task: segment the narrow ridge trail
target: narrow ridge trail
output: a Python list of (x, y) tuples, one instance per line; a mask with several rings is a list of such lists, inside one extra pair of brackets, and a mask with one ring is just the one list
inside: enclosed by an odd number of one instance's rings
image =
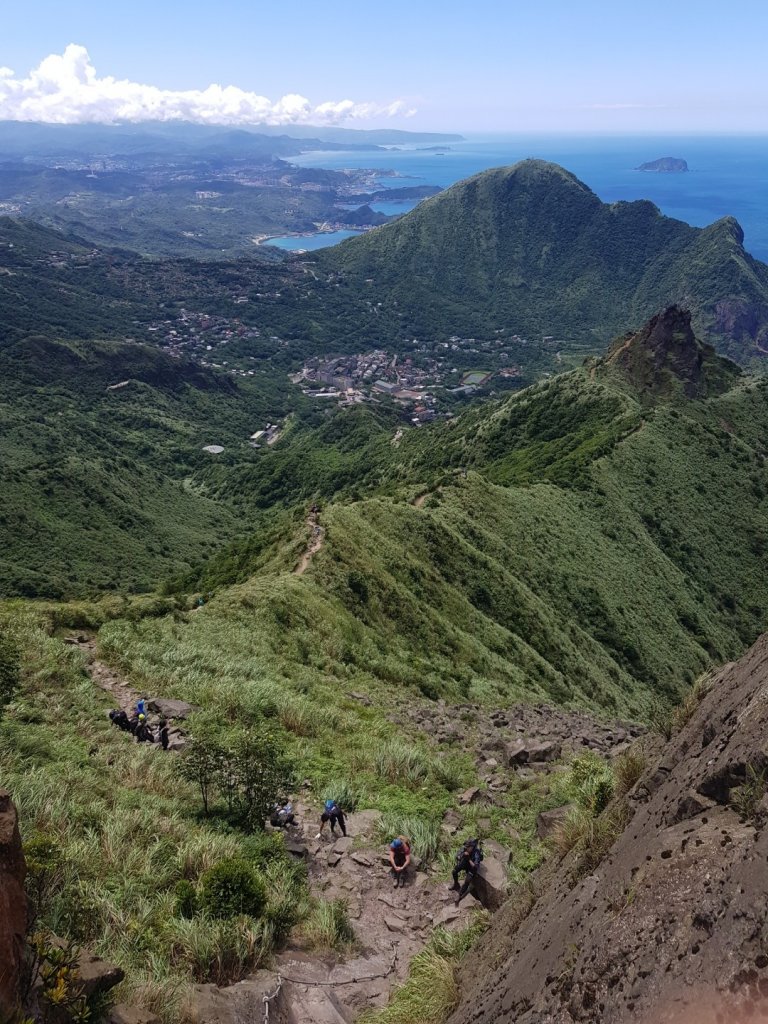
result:
[(326, 529), (321, 525), (319, 510), (314, 508), (307, 514), (306, 524), (310, 531), (310, 537), (306, 548), (293, 572), (297, 575), (303, 575), (310, 565), (314, 557), (324, 547)]

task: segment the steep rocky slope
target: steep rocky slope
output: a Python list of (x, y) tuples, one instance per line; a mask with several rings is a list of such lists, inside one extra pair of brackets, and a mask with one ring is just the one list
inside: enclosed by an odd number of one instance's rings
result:
[(0, 1018), (4, 1019), (16, 1009), (19, 996), (20, 973), (27, 923), (27, 902), (24, 890), (26, 870), (19, 830), (17, 814), (9, 793), (0, 787)]
[(463, 981), (463, 999), (450, 1024), (571, 1024), (576, 1021), (621, 1024), (627, 1021), (720, 1024), (768, 1019), (768, 977), (766, 861), (768, 857), (768, 799), (765, 795), (768, 760), (768, 635), (762, 636), (739, 663), (725, 667), (686, 725), (653, 755), (649, 767), (627, 798), (631, 820), (595, 872), (574, 882), (579, 873), (573, 858), (567, 858), (539, 884), (539, 894), (526, 915), (518, 899), (505, 906), (470, 957)]

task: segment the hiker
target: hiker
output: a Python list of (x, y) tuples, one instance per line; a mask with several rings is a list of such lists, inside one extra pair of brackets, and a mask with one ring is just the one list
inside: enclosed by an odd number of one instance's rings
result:
[(389, 862), (391, 866), (391, 874), (394, 880), (394, 887), (396, 888), (405, 886), (406, 873), (411, 861), (411, 852), (410, 845), (407, 839), (403, 836), (399, 836), (391, 842), (389, 849)]
[(140, 717), (146, 715), (146, 708), (147, 698), (143, 696), (137, 701), (136, 710), (136, 715)]
[[(452, 891), (458, 890), (458, 895), (455, 901), (457, 906), (467, 893), (472, 882), (478, 872), (483, 855), (478, 839), (468, 839), (456, 855), (454, 868), (452, 873), (453, 879)], [(462, 871), (466, 873), (463, 884), (459, 888), (459, 875)]]
[(141, 712), (138, 717), (138, 723), (135, 730), (135, 735), (138, 742), (146, 742), (153, 743), (154, 739), (147, 723), (146, 716)]
[(295, 817), (292, 805), (289, 801), (282, 801), (275, 804), (270, 818), (270, 822), (273, 827), (284, 828), (295, 823)]
[(131, 734), (135, 735), (140, 723), (139, 714), (135, 714), (128, 720), (127, 729)]
[(158, 740), (161, 744), (164, 751), (168, 749), (169, 743), (169, 735), (168, 724), (166, 720), (162, 719), (159, 724), (158, 733)]
[(121, 709), (116, 709), (109, 712), (109, 717), (112, 723), (118, 727), (121, 731), (130, 731), (129, 719), (125, 711)]
[(329, 799), (325, 801), (324, 811), (321, 815), (321, 822), (320, 831), (315, 838), (321, 838), (326, 822), (330, 822), (330, 830), (334, 836), (337, 823), (340, 827), (342, 835), (346, 837), (346, 826), (343, 812), (335, 800)]

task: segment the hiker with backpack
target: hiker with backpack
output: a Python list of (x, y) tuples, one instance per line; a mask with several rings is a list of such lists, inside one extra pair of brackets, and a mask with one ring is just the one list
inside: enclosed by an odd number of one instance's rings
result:
[(330, 829), (332, 834), (335, 835), (336, 824), (339, 825), (343, 836), (347, 836), (345, 819), (343, 812), (335, 800), (327, 799), (325, 802), (324, 810), (321, 815), (321, 821), (320, 830), (316, 837), (318, 840), (322, 836), (326, 823), (330, 822)]
[(135, 735), (138, 742), (154, 743), (154, 738), (146, 720), (146, 716), (141, 712), (138, 717), (138, 723), (135, 730)]
[[(457, 854), (452, 874), (453, 880), (452, 891), (459, 890), (455, 902), (457, 906), (467, 893), (473, 880), (476, 876), (483, 858), (482, 850), (478, 839), (467, 839)], [(462, 871), (466, 873), (463, 884), (459, 887), (459, 875)]]
[(109, 717), (112, 723), (118, 727), (121, 731), (130, 731), (130, 726), (128, 717), (125, 711), (121, 709), (114, 709), (109, 712)]
[(398, 836), (390, 843), (389, 850), (389, 861), (391, 868), (390, 872), (394, 880), (394, 888), (405, 887), (406, 873), (411, 861), (411, 852), (410, 845), (407, 839), (402, 836)]
[(295, 816), (292, 803), (287, 800), (281, 800), (273, 805), (273, 807), (270, 819), (270, 823), (273, 827), (280, 828), (284, 828), (295, 823)]
[(161, 744), (163, 750), (167, 750), (169, 746), (169, 730), (167, 720), (163, 719), (159, 722), (158, 735), (158, 740)]

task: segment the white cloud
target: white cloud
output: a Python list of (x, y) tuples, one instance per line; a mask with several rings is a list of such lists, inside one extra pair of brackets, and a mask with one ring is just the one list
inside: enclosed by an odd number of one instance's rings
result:
[(0, 66), (0, 119), (60, 123), (162, 121), (181, 120), (206, 124), (244, 125), (255, 124), (287, 125), (304, 123), (334, 125), (349, 120), (360, 120), (378, 117), (412, 116), (415, 112), (400, 100), (388, 104), (358, 103), (348, 99), (312, 105), (308, 98), (291, 93), (276, 101), (236, 87), (213, 84), (202, 90), (169, 90), (112, 77), (99, 77), (85, 47), (70, 43), (62, 54), (51, 54), (25, 77), (19, 77), (9, 68)]

